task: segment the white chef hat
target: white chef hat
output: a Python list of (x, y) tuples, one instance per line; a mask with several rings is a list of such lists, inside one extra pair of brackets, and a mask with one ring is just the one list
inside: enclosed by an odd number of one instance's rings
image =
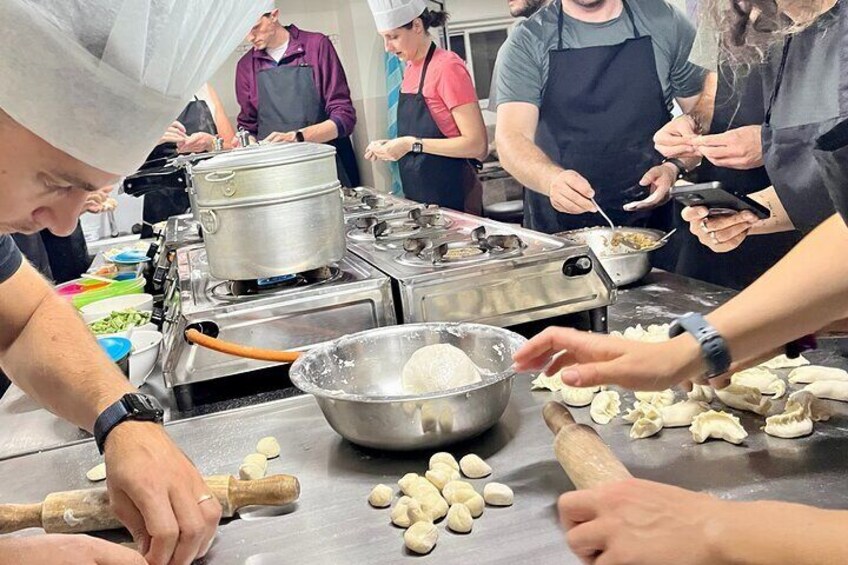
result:
[(427, 0), (368, 0), (369, 5), (374, 17), (377, 29), (380, 32), (388, 31), (408, 24), (421, 15), (427, 7)]
[(17, 122), (62, 151), (96, 168), (119, 175), (135, 172), (171, 122), (178, 116), (187, 103), (242, 40), (261, 14), (273, 9), (273, 0), (12, 0), (1, 0), (0, 10), (3, 32), (0, 36), (0, 107)]

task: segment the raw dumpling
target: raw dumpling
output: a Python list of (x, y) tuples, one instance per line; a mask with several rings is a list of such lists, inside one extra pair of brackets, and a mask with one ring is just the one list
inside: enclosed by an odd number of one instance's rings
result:
[(785, 354), (781, 354), (758, 366), (768, 369), (782, 369), (800, 367), (811, 363), (802, 355), (794, 359), (788, 358)]
[(435, 344), (420, 348), (413, 354), (404, 366), (402, 372), (402, 384), (404, 392), (411, 394), (424, 394), (452, 389), (476, 383), (482, 380), (477, 367), (463, 351), (449, 344)]
[(808, 391), (801, 390), (794, 393), (788, 398), (784, 412), (770, 417), (766, 419), (766, 425), (762, 428), (767, 434), (777, 437), (789, 439), (809, 435), (813, 430), (813, 421), (829, 420), (830, 414), (823, 402)]
[(715, 397), (714, 390), (711, 385), (703, 385), (692, 383), (692, 390), (687, 395), (690, 400), (700, 401), (709, 403), (713, 401)]
[(659, 325), (655, 324), (651, 325), (644, 329), (640, 323), (633, 327), (628, 327), (622, 332), (610, 332), (610, 335), (636, 341), (651, 342), (660, 342), (669, 340), (668, 333), (670, 324), (663, 324)]
[(621, 402), (619, 392), (606, 390), (597, 394), (591, 402), (590, 413), (592, 420), (599, 424), (606, 425), (616, 416), (620, 413)]
[(723, 389), (718, 389), (715, 392), (721, 402), (730, 407), (763, 415), (767, 414), (770, 409), (772, 404), (770, 400), (763, 396), (758, 389), (738, 384), (731, 384)]
[(561, 391), (562, 398), (564, 403), (570, 406), (577, 407), (583, 407), (591, 404), (595, 395), (600, 389), (600, 387), (573, 387), (563, 384)]
[(531, 390), (547, 390), (555, 392), (560, 391), (564, 385), (560, 376), (560, 372), (556, 372), (554, 375), (548, 376), (541, 372), (531, 383)]
[(693, 418), (699, 414), (710, 410), (709, 406), (706, 402), (691, 400), (685, 400), (660, 409), (662, 417), (663, 427), (683, 427), (691, 425)]
[(736, 373), (731, 376), (731, 383), (741, 385), (758, 389), (761, 394), (774, 395), (775, 400), (782, 397), (786, 390), (785, 383), (777, 376), (767, 369), (761, 366), (757, 366)]
[(702, 443), (711, 438), (721, 439), (736, 444), (740, 444), (748, 434), (744, 429), (737, 417), (729, 413), (710, 410), (694, 417), (690, 429), (694, 440), (698, 443)]
[(645, 417), (650, 418), (660, 418), (661, 414), (659, 408), (648, 402), (640, 401), (636, 401), (633, 406), (623, 417), (628, 422), (634, 423), (641, 418)]
[(848, 372), (842, 369), (813, 365), (793, 369), (789, 374), (788, 378), (790, 383), (797, 384), (801, 384), (812, 383), (820, 381), (848, 381)]
[(810, 392), (818, 398), (848, 402), (848, 381), (817, 381), (805, 386), (802, 390)]
[(638, 419), (632, 426), (629, 434), (632, 439), (641, 439), (649, 437), (659, 432), (664, 427), (661, 416), (657, 418), (651, 418), (643, 417)]
[(674, 403), (674, 391), (670, 389), (668, 389), (661, 391), (638, 391), (634, 393), (637, 400), (650, 403), (656, 406), (669, 406)]

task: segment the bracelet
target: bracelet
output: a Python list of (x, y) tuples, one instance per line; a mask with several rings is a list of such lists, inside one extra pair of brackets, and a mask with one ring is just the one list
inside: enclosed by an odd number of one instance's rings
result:
[(662, 164), (670, 164), (676, 167), (678, 171), (677, 175), (677, 179), (679, 179), (689, 172), (686, 167), (682, 160), (675, 158), (665, 158)]

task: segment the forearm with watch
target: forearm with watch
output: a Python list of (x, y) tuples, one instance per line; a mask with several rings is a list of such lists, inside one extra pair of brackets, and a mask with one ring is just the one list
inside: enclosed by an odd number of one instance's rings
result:
[(326, 143), (334, 140), (339, 137), (339, 132), (337, 124), (329, 119), (324, 121), (298, 130), (302, 135), (302, 141), (317, 143)]

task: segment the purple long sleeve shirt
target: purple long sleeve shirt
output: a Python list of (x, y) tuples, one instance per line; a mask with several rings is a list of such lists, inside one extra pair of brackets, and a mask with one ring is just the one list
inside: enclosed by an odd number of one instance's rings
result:
[[(352, 133), (356, 122), (356, 114), (350, 96), (350, 92), (345, 73), (340, 60), (329, 38), (323, 34), (300, 30), (295, 25), (285, 26), (290, 34), (290, 41), (285, 54), (279, 65), (296, 66), (302, 63), (312, 67), (315, 86), (324, 103), (326, 114), (336, 124), (340, 138), (348, 136)], [(256, 135), (258, 130), (257, 113), (258, 98), (257, 75), (260, 71), (277, 66), (277, 62), (264, 50), (252, 49), (241, 58), (237, 64), (235, 86), (237, 99), (241, 109), (237, 120), (238, 126)]]

